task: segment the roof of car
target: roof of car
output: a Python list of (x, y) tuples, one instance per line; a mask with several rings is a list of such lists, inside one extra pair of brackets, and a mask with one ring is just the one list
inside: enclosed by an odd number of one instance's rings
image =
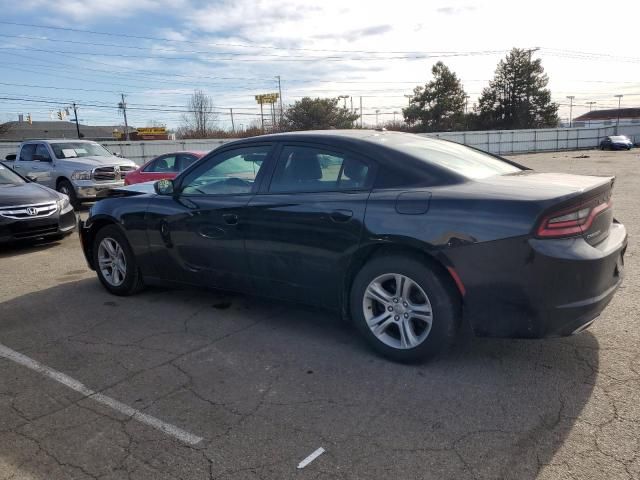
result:
[(24, 143), (42, 142), (51, 143), (98, 143), (92, 140), (76, 139), (31, 139), (23, 142)]
[(431, 141), (438, 142), (439, 140), (404, 132), (380, 130), (350, 129), (341, 130), (333, 129), (328, 130), (313, 130), (270, 134), (242, 139), (224, 144), (223, 147), (233, 143), (250, 142), (252, 143), (266, 141), (304, 141), (315, 142), (347, 147), (356, 147), (360, 148), (368, 146), (375, 147), (385, 146), (392, 148), (394, 144), (404, 143), (413, 139), (419, 138), (424, 141)]

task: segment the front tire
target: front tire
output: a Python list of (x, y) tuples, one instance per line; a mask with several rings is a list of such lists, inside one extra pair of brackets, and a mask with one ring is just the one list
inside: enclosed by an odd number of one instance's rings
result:
[(119, 228), (114, 225), (109, 225), (100, 229), (96, 234), (93, 245), (93, 260), (97, 275), (101, 283), (110, 293), (121, 296), (126, 296), (134, 294), (143, 288), (143, 280), (132, 250), (126, 237)]
[(61, 193), (68, 196), (70, 203), (76, 211), (80, 206), (81, 202), (79, 200), (77, 196), (74, 188), (70, 181), (65, 179), (61, 179), (58, 183), (56, 190)]
[(392, 360), (403, 362), (412, 362), (429, 358), (448, 348), (454, 339), (459, 322), (459, 301), (446, 281), (421, 258), (395, 255), (375, 258), (365, 265), (355, 277), (350, 294), (350, 306), (351, 314), (356, 326), (373, 349)]

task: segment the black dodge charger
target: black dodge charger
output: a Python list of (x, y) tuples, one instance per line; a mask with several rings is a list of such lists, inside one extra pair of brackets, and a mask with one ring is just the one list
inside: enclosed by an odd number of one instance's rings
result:
[(0, 244), (18, 242), (33, 239), (59, 239), (71, 233), (76, 227), (76, 216), (67, 196), (41, 185), (31, 182), (0, 163)]
[(151, 283), (189, 284), (252, 293), (334, 309), (352, 320), (374, 349), (398, 361), (428, 357), (451, 343), (462, 320), (469, 323), (476, 335), (519, 337), (564, 336), (586, 329), (608, 304), (621, 281), (627, 238), (625, 227), (614, 219), (611, 199), (614, 177), (538, 173), (512, 162), (459, 144), (396, 132), (337, 130), (268, 135), (235, 141), (213, 151), (174, 179), (158, 181), (152, 188), (126, 188), (95, 204), (80, 231), (86, 258), (107, 290), (118, 295), (128, 295)]

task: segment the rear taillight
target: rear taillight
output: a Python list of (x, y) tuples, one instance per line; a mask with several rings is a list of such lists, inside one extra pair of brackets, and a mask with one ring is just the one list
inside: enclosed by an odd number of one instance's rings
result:
[(609, 199), (598, 202), (592, 201), (583, 203), (564, 210), (553, 212), (543, 218), (537, 230), (537, 236), (545, 238), (556, 238), (580, 235), (586, 232), (591, 226), (594, 220), (597, 215), (612, 207), (612, 201)]

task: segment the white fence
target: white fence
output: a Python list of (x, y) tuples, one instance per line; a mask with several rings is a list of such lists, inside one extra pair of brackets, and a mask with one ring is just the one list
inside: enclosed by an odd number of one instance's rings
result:
[[(471, 146), (482, 150), (501, 155), (523, 153), (597, 148), (601, 140), (606, 136), (615, 134), (615, 127), (603, 127), (601, 128), (569, 128), (547, 129), (487, 131), (430, 133), (420, 134), (428, 137), (444, 139)], [(640, 125), (635, 126), (620, 126), (618, 133), (627, 136), (635, 143), (640, 141)]]
[[(420, 135), (449, 140), (500, 155), (522, 153), (597, 148), (602, 137), (615, 134), (615, 127), (603, 127), (601, 128), (571, 128), (524, 130), (483, 131), (428, 133)], [(138, 141), (134, 142), (117, 141), (101, 142), (108, 149), (140, 164), (160, 154), (184, 150), (198, 150), (209, 151), (233, 139), (205, 139), (199, 140)], [(629, 136), (633, 142), (640, 142), (640, 125), (636, 126), (619, 126), (619, 134)], [(16, 152), (19, 142), (0, 143), (0, 159), (4, 159), (6, 155)]]

